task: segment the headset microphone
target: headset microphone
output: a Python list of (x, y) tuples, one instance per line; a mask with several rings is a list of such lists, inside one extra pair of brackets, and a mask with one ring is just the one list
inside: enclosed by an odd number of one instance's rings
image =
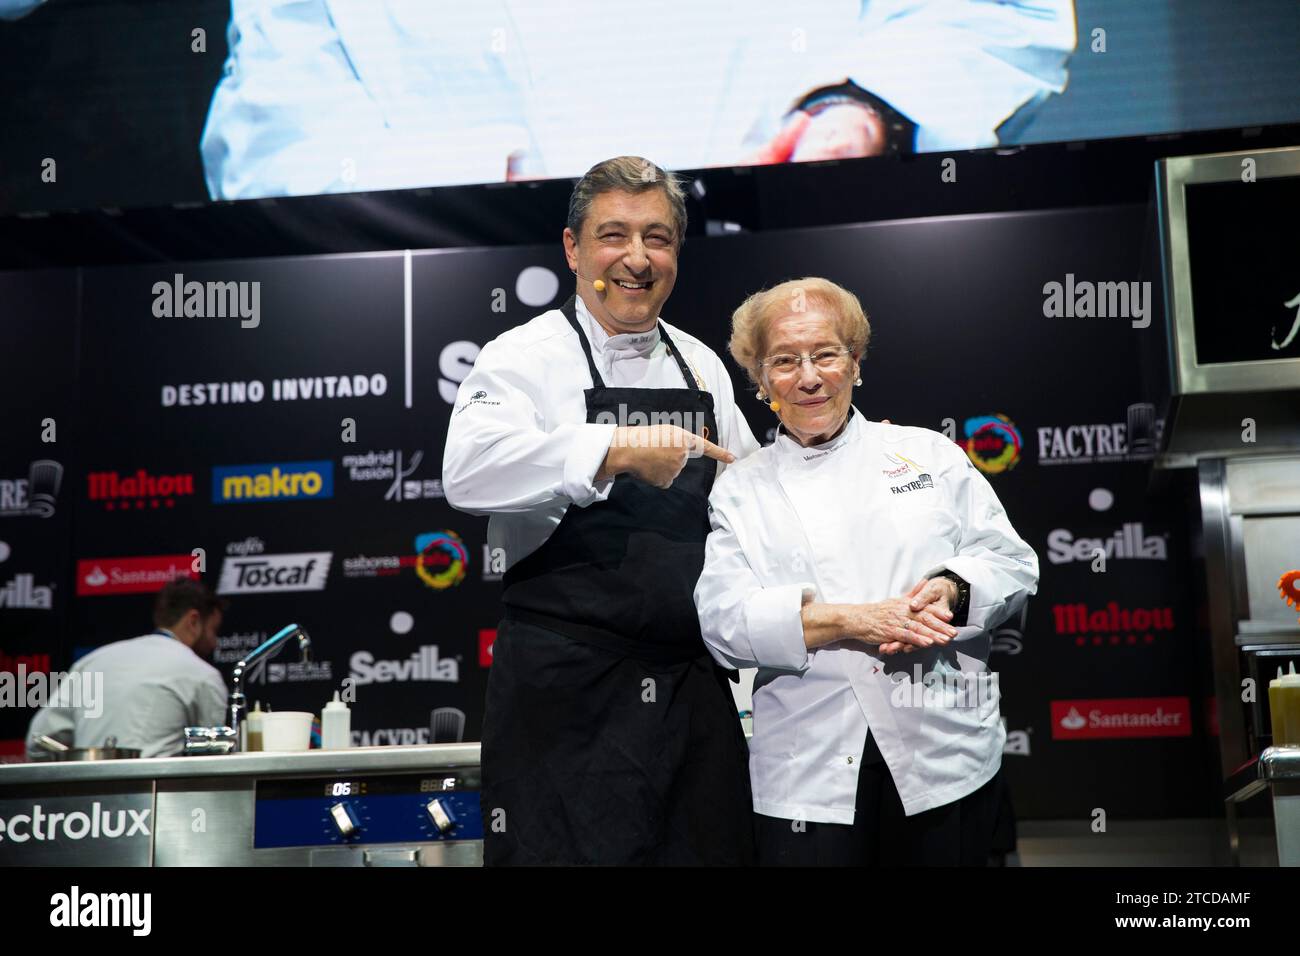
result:
[(571, 269), (571, 272), (576, 276), (592, 283), (594, 290), (598, 293), (603, 293), (606, 287), (605, 283), (602, 279), (588, 280), (586, 276), (581, 276), (575, 269)]

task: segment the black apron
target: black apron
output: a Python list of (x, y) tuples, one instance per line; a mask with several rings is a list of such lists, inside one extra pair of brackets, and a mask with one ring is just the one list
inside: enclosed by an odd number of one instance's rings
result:
[[(505, 617), (498, 630), (489, 680), (482, 746), (485, 864), (751, 864), (754, 858), (747, 748), (725, 671), (714, 663), (703, 645), (692, 593), (703, 567), (708, 501), (717, 463), (703, 454), (690, 460), (669, 489), (658, 489), (627, 474), (618, 476), (607, 499), (582, 508), (572, 504), (544, 545), (509, 569), (504, 580)], [(585, 391), (588, 424), (613, 418), (619, 424), (665, 421), (713, 438), (719, 436), (711, 395), (701, 389), (662, 324), (659, 332), (687, 382), (687, 388), (614, 388), (605, 386), (570, 299), (561, 308), (576, 332), (594, 384)]]

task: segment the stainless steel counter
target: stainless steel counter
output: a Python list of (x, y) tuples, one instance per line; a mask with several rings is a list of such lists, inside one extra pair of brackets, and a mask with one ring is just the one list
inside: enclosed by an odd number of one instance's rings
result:
[(182, 777), (218, 777), (242, 775), (270, 776), (283, 775), (326, 775), (357, 772), (418, 772), (449, 766), (480, 765), (480, 744), (474, 743), (351, 748), (343, 750), (315, 750), (293, 753), (238, 753), (216, 756), (142, 758), (125, 760), (49, 762), (0, 764), (0, 789), (19, 784), (107, 780), (163, 779)]
[(0, 865), (480, 865), (482, 856), (478, 743), (278, 753), (246, 753), (215, 756), (0, 765)]
[(1229, 777), (1225, 785), (1225, 797), (1229, 813), (1233, 812), (1234, 805), (1268, 789), (1272, 797), (1279, 866), (1300, 866), (1300, 747), (1288, 746), (1284, 747), (1269, 747)]

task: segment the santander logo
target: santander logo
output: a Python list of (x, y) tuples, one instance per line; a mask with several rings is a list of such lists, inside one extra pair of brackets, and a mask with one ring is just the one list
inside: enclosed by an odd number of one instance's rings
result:
[(96, 596), (108, 594), (156, 592), (174, 578), (183, 577), (197, 578), (198, 574), (192, 568), (193, 556), (188, 554), (78, 560), (77, 568), (77, 596)]
[(1052, 739), (1063, 740), (1098, 738), (1183, 737), (1192, 735), (1190, 702), (1188, 697), (1158, 697), (1051, 701)]

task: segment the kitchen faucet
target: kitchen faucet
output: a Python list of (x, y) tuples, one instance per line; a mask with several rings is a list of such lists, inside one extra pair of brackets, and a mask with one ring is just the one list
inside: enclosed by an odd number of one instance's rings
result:
[(244, 673), (252, 664), (274, 656), (289, 639), (296, 637), (303, 662), (311, 660), (311, 640), (305, 630), (298, 624), (289, 624), (261, 644), (235, 665), (232, 678), (232, 690), (229, 701), (230, 715), (230, 726), (235, 735), (237, 749), (244, 750), (241, 738), (242, 724), (247, 707), (243, 686)]

